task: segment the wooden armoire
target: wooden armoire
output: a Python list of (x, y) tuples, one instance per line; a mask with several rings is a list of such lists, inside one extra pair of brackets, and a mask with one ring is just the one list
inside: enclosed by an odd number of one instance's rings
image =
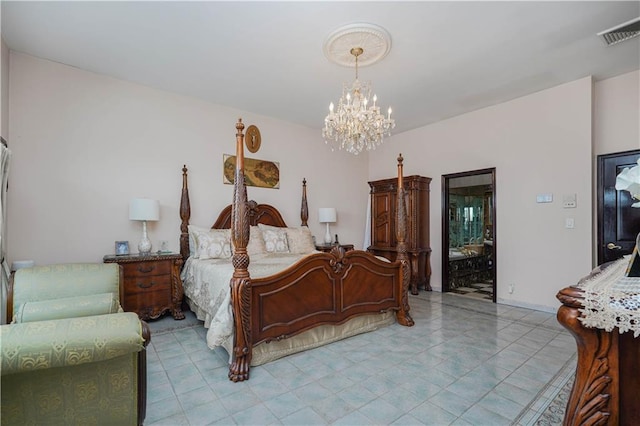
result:
[[(407, 196), (407, 211), (408, 227), (406, 237), (407, 249), (410, 260), (411, 274), (410, 288), (412, 294), (417, 294), (420, 287), (424, 286), (425, 290), (431, 291), (430, 280), (431, 273), (430, 260), (429, 205), (429, 186), (432, 178), (415, 175), (403, 177), (404, 186)], [(382, 256), (392, 261), (396, 259), (397, 254), (395, 225), (396, 213), (397, 177), (369, 182), (371, 198), (371, 246), (368, 247), (368, 251), (376, 255)]]

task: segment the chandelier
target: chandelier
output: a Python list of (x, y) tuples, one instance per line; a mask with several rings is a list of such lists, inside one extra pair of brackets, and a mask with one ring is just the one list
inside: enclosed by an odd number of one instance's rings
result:
[(323, 137), (325, 141), (332, 149), (339, 148), (356, 155), (365, 150), (372, 150), (382, 143), (384, 136), (389, 136), (391, 129), (395, 128), (395, 123), (391, 116), (392, 108), (388, 109), (386, 117), (380, 113), (380, 108), (377, 104), (377, 98), (375, 94), (371, 98), (371, 82), (361, 83), (358, 78), (358, 57), (365, 51), (360, 47), (354, 47), (349, 51), (355, 58), (355, 80), (350, 87), (345, 83), (343, 87), (342, 95), (334, 111), (334, 104), (330, 103), (330, 111), (324, 120)]

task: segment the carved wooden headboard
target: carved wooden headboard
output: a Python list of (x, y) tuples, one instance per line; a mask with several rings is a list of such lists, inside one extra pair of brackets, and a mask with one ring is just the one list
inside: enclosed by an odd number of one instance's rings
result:
[[(288, 227), (277, 208), (267, 204), (259, 204), (254, 201), (248, 201), (247, 203), (249, 218), (249, 224), (254, 226), (260, 223), (267, 225), (282, 227)], [(188, 228), (190, 217), (190, 206), (188, 186), (187, 168), (185, 164), (182, 169), (183, 177), (182, 191), (180, 207), (181, 226), (180, 243), (180, 252), (185, 262), (189, 255), (189, 243)], [(212, 227), (214, 229), (226, 229), (231, 228), (232, 220), (232, 205), (228, 205), (221, 212)], [(308, 226), (308, 208), (306, 186), (306, 179), (303, 178), (302, 185), (302, 201), (300, 213), (301, 221), (301, 226)]]

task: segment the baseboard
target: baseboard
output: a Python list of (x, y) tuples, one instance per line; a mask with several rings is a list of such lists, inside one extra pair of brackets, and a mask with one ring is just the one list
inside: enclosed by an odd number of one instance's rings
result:
[(551, 307), (543, 305), (540, 305), (517, 301), (511, 299), (507, 299), (497, 298), (497, 303), (505, 305), (524, 308), (541, 311), (549, 313), (556, 313), (559, 306), (557, 307)]

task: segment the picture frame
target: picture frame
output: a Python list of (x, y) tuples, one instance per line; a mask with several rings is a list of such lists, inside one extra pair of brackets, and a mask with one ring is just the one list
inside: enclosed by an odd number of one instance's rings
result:
[(115, 241), (115, 253), (117, 256), (120, 255), (129, 255), (129, 245), (128, 241)]
[[(245, 185), (250, 186), (275, 189), (279, 189), (280, 185), (280, 165), (278, 162), (256, 159), (245, 157), (244, 167), (245, 175)], [(223, 184), (234, 184), (235, 177), (236, 155), (223, 154)]]

